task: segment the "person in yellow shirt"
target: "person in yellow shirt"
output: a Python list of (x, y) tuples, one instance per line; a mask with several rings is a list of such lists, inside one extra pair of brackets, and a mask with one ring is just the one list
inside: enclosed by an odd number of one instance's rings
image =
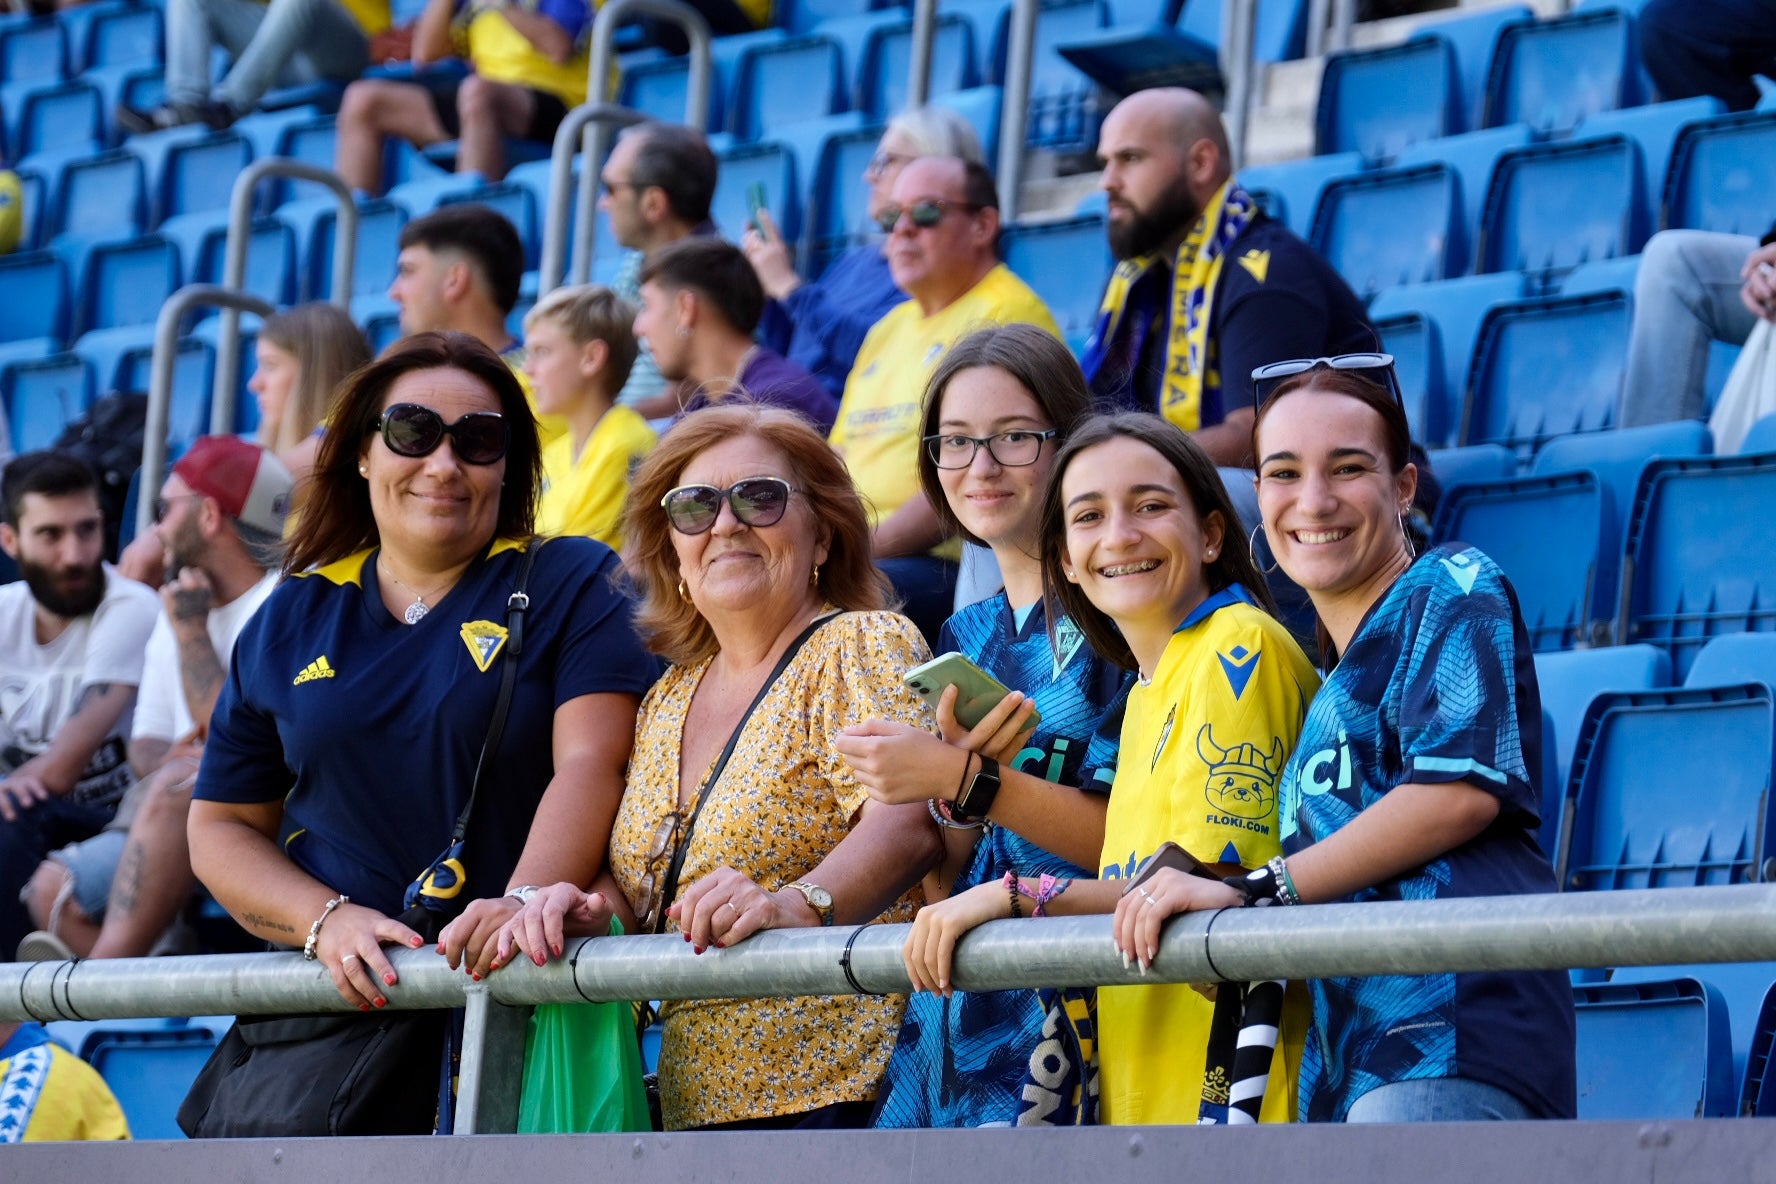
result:
[(1059, 337), (1058, 326), (1040, 298), (998, 260), (999, 218), (997, 189), (985, 165), (950, 157), (925, 157), (905, 165), (878, 220), (888, 238), (885, 249), (893, 280), (911, 298), (890, 311), (867, 334), (849, 376), (830, 440), (842, 454), (871, 515), (875, 559), (904, 601), (903, 610), (932, 641), (953, 607), (959, 548), (946, 540), (936, 514), (918, 485), (919, 422), (929, 380), (946, 348), (983, 324), (1029, 322)]
[(657, 439), (639, 412), (615, 402), (638, 352), (632, 329), (636, 314), (635, 306), (601, 285), (560, 287), (543, 298), (524, 319), (527, 349), (526, 367), (540, 411), (563, 418), (568, 429), (542, 449), (543, 485), (538, 505), (537, 532), (589, 536), (619, 550), (622, 544), (621, 511), (629, 489), (629, 476)]
[(42, 1026), (35, 1023), (0, 1022), (0, 1145), (27, 1141), (118, 1140), (130, 1138), (127, 1122), (114, 1095), (99, 1074), (78, 1057), (53, 1043)]
[(589, 68), (587, 42), (592, 6), (582, 0), (429, 0), (414, 28), (411, 57), (416, 68), (451, 56), (465, 57), (473, 71), (466, 76), (450, 71), (415, 74), (412, 80), (359, 79), (346, 88), (338, 113), (335, 169), (352, 188), (367, 194), (381, 191), (384, 138), (399, 137), (420, 148), (457, 138), (457, 172), (476, 172), (492, 182), (505, 177), (505, 137), (549, 143), (567, 110), (586, 101)]

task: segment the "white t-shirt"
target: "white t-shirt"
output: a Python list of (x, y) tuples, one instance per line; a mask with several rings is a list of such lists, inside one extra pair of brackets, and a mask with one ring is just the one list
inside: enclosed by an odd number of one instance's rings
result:
[[(141, 685), (145, 646), (160, 608), (157, 595), (145, 586), (122, 576), (111, 564), (104, 564), (106, 587), (102, 601), (91, 615), (74, 620), (55, 640), (44, 646), (35, 643), (35, 601), (24, 580), (0, 587), (0, 768), (12, 769), (46, 750), (90, 684)], [(114, 802), (133, 780), (124, 745), (132, 724), (127, 711), (95, 752), (68, 799), (84, 804), (101, 805)]]
[[(159, 739), (170, 743), (189, 734), (195, 725), (184, 693), (178, 647), (169, 617), (163, 611), (158, 614), (149, 639), (131, 735), (131, 739)], [(227, 604), (212, 609), (207, 619), (207, 631), (225, 673), (228, 667), (235, 641), (242, 628), (278, 584), (278, 573), (274, 568), (248, 590)]]

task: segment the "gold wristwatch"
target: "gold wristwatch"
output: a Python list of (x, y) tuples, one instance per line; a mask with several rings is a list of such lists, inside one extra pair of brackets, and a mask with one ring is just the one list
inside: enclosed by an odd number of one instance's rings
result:
[(787, 886), (800, 893), (818, 916), (823, 927), (831, 927), (834, 920), (834, 908), (833, 899), (828, 891), (821, 886), (805, 881), (798, 881)]

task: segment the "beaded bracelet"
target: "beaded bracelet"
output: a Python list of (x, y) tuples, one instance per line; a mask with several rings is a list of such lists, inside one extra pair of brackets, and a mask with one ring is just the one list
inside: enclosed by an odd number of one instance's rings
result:
[(305, 960), (316, 960), (318, 956), (316, 948), (321, 927), (330, 914), (338, 907), (349, 902), (349, 896), (342, 895), (327, 901), (322, 913), (312, 925), (302, 949)]
[(1022, 891), (1021, 881), (1015, 872), (1008, 871), (1003, 878), (1002, 883), (1009, 893), (1012, 918), (1022, 919), (1023, 915), (1021, 903), (1019, 898)]
[(954, 820), (948, 803), (931, 797), (928, 801), (928, 813), (940, 827), (953, 830), (981, 830), (985, 824), (981, 821), (962, 822)]
[(1286, 905), (1298, 905), (1302, 903), (1289, 871), (1284, 856), (1275, 856), (1266, 864), (1277, 878), (1277, 895), (1280, 902)]

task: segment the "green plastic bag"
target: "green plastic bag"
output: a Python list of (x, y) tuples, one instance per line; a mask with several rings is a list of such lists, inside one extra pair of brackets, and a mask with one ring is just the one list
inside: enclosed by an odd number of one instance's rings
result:
[[(538, 1005), (531, 1017), (526, 1048), (518, 1127), (519, 1133), (643, 1132), (652, 1130), (632, 1007), (625, 1002)], [(611, 935), (621, 935), (621, 925), (613, 919)]]

